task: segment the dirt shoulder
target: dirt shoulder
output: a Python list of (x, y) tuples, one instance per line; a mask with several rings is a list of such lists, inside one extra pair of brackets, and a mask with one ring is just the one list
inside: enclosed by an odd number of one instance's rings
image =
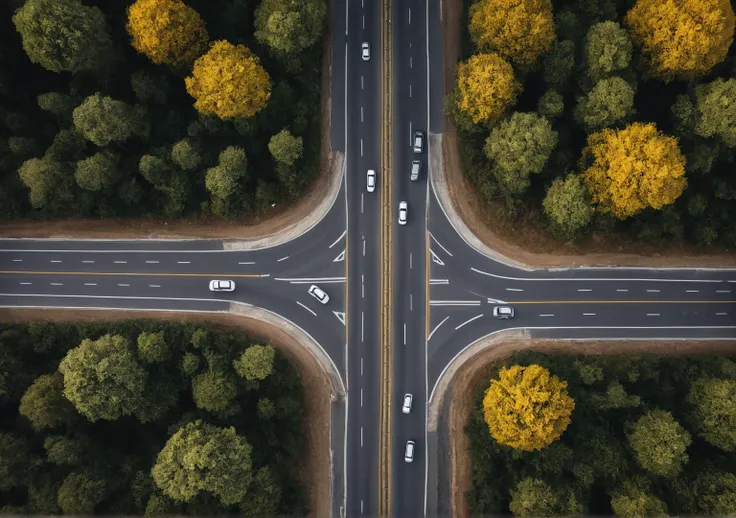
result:
[(175, 219), (153, 218), (141, 218), (135, 219), (113, 218), (86, 219), (78, 218), (42, 220), (16, 220), (0, 222), (0, 237), (11, 238), (107, 239), (144, 239), (148, 238), (169, 239), (197, 238), (218, 239), (249, 239), (268, 236), (292, 229), (299, 235), (299, 223), (309, 221), (309, 216), (316, 210), (324, 210), (320, 206), (336, 190), (333, 185), (341, 171), (337, 154), (330, 146), (331, 73), (332, 40), (328, 35), (322, 55), (322, 94), (320, 104), (320, 130), (322, 136), (317, 176), (302, 196), (292, 202), (283, 202), (266, 211), (234, 220), (223, 220), (212, 218)]
[(47, 321), (58, 322), (77, 322), (110, 321), (133, 319), (152, 319), (179, 322), (201, 322), (241, 330), (256, 338), (269, 342), (289, 360), (300, 375), (304, 389), (306, 454), (299, 469), (302, 481), (307, 490), (308, 504), (311, 511), (309, 515), (315, 518), (329, 516), (331, 500), (330, 427), (330, 403), (332, 392), (330, 382), (315, 358), (302, 344), (278, 327), (253, 319), (236, 315), (149, 311), (98, 311), (38, 309), (2, 309), (0, 313), (0, 321), (9, 322)]
[[(627, 236), (614, 233), (597, 233), (577, 244), (557, 241), (547, 236), (543, 229), (542, 215), (525, 219), (524, 223), (509, 221), (501, 205), (490, 204), (481, 198), (463, 173), (455, 126), (450, 117), (446, 117), (446, 132), (443, 136), (443, 170), (432, 173), (443, 174), (453, 212), (483, 244), (499, 254), (532, 267), (547, 267), (593, 265), (617, 265), (659, 267), (691, 266), (696, 267), (715, 267), (736, 266), (736, 255), (727, 250), (716, 253), (700, 253), (693, 247), (678, 242), (665, 245), (634, 242)], [(443, 54), (446, 92), (451, 92), (455, 88), (456, 66), (460, 54), (461, 26), (463, 0), (442, 0), (443, 29)]]
[(465, 497), (466, 492), (471, 489), (471, 459), (469, 453), (469, 441), (464, 431), (475, 402), (475, 396), (482, 386), (488, 383), (488, 378), (493, 364), (518, 351), (532, 349), (540, 352), (573, 355), (636, 355), (649, 354), (661, 356), (684, 356), (702, 354), (735, 355), (734, 343), (725, 341), (591, 341), (511, 339), (480, 352), (458, 369), (450, 383), (448, 427), (451, 471), (450, 476), (450, 490), (451, 514), (453, 518), (466, 518), (470, 516)]

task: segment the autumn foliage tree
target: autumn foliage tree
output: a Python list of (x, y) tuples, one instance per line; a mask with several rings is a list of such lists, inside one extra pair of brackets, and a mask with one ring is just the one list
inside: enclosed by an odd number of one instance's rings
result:
[(473, 123), (490, 122), (500, 118), (509, 107), (514, 104), (517, 96), (521, 90), (521, 85), (516, 81), (512, 67), (499, 55), (495, 53), (487, 53), (473, 56), (466, 61), (458, 64), (458, 92), (457, 105), (460, 110), (472, 118)]
[(218, 41), (212, 45), (209, 51), (195, 61), (192, 76), (185, 78), (187, 92), (196, 100), (194, 107), (203, 114), (214, 114), (221, 118), (238, 117), (252, 117), (265, 106), (271, 95), (271, 80), (265, 69), (261, 66), (258, 58), (249, 49), (242, 45), (233, 45), (226, 41)]
[(555, 39), (555, 28), (551, 0), (480, 0), (470, 7), (470, 34), (480, 49), (495, 51), (507, 59), (520, 66), (527, 66), (533, 64), (539, 55), (550, 49)]
[(208, 34), (203, 20), (196, 11), (180, 0), (138, 0), (128, 8), (128, 22), (126, 27), (131, 37), (131, 44), (137, 51), (146, 55), (156, 64), (168, 64), (178, 67), (189, 66), (197, 58), (205, 52), (208, 41)]
[(604, 130), (588, 136), (588, 146), (584, 151), (583, 164), (588, 166), (582, 174), (592, 200), (601, 212), (609, 212), (621, 220), (638, 213), (647, 208), (661, 209), (672, 203), (681, 195), (687, 184), (685, 177), (685, 158), (680, 150), (676, 139), (660, 133), (654, 124), (633, 123), (621, 130)]
[(724, 60), (733, 41), (736, 18), (729, 0), (638, 0), (625, 17), (633, 41), (641, 50), (648, 63), (649, 73), (654, 77), (667, 81), (675, 78), (684, 80), (696, 78), (707, 73), (717, 64)]
[(567, 383), (552, 375), (546, 368), (533, 364), (528, 366), (515, 365), (510, 368), (502, 368), (498, 380), (493, 379), (485, 394), (483, 401), (484, 417), (493, 438), (500, 443), (524, 451), (532, 451), (544, 448), (560, 437), (570, 423), (570, 418), (576, 402), (567, 394)]

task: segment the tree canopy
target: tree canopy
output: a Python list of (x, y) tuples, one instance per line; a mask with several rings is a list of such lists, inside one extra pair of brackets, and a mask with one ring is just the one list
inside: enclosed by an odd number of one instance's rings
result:
[(288, 129), (284, 129), (270, 138), (268, 146), (269, 151), (277, 162), (290, 166), (294, 165), (303, 155), (303, 138), (294, 136)]
[(73, 413), (73, 409), (63, 393), (64, 388), (62, 375), (58, 372), (53, 374), (45, 374), (38, 377), (26, 391), (20, 401), (19, 413), (29, 419), (34, 429), (39, 430), (58, 427), (68, 421)]
[(674, 477), (681, 471), (682, 467), (688, 460), (686, 449), (692, 442), (689, 434), (674, 418), (670, 412), (659, 410), (651, 410), (639, 418), (634, 424), (631, 432), (628, 437), (630, 445), (634, 451), (639, 462), (644, 469), (653, 473), (667, 477)]
[(136, 0), (128, 9), (128, 22), (126, 27), (132, 39), (131, 44), (136, 50), (144, 54), (156, 64), (169, 64), (175, 67), (188, 67), (206, 51), (208, 39), (205, 23), (196, 11), (180, 0)]
[(596, 131), (625, 120), (633, 114), (634, 98), (634, 89), (623, 79), (617, 76), (600, 80), (588, 93), (579, 100), (575, 114), (576, 119), (581, 123), (588, 132)]
[(686, 187), (685, 170), (685, 159), (675, 138), (666, 136), (657, 130), (654, 124), (633, 123), (621, 130), (604, 130), (590, 135), (585, 153), (589, 164), (582, 174), (593, 201), (601, 212), (610, 212), (618, 218), (623, 219), (633, 215), (649, 207), (660, 209), (676, 200)]
[(233, 45), (225, 41), (217, 41), (211, 46), (210, 50), (195, 61), (192, 75), (184, 79), (187, 91), (196, 101), (194, 107), (203, 114), (214, 114), (221, 118), (238, 117), (251, 117), (263, 109), (271, 95), (271, 81), (267, 72), (260, 64), (259, 60), (249, 49), (242, 45)]
[(495, 53), (486, 53), (472, 56), (469, 60), (458, 64), (458, 80), (457, 84), (459, 92), (457, 105), (460, 110), (470, 116), (474, 123), (488, 122), (493, 121), (501, 117), (509, 107), (513, 105), (517, 96), (521, 91), (521, 86), (515, 79), (513, 69), (501, 56)]
[(275, 349), (271, 346), (253, 345), (244, 351), (242, 355), (232, 363), (237, 373), (242, 377), (250, 381), (259, 381), (264, 379), (270, 375), (273, 369), (273, 362), (275, 354)]
[(615, 514), (624, 518), (637, 518), (647, 516), (668, 516), (667, 507), (663, 501), (653, 494), (647, 482), (643, 480), (625, 480), (621, 487), (617, 488), (611, 495), (611, 507)]
[(732, 78), (726, 80), (719, 78), (712, 82), (696, 86), (696, 106), (697, 110), (695, 132), (699, 135), (705, 137), (718, 137), (727, 147), (736, 148), (736, 79)]
[(667, 81), (675, 78), (684, 80), (696, 78), (707, 73), (717, 64), (724, 60), (733, 41), (736, 18), (729, 0), (638, 0), (625, 17), (633, 41), (641, 50), (648, 62), (648, 71), (652, 76)]
[(530, 451), (539, 450), (548, 446), (560, 437), (570, 423), (570, 418), (576, 402), (567, 394), (567, 383), (554, 376), (546, 369), (537, 365), (522, 366), (515, 365), (510, 368), (501, 368), (498, 381), (493, 378), (483, 400), (483, 405), (485, 420), (494, 439), (500, 443), (522, 451)]
[(575, 174), (570, 174), (564, 178), (556, 178), (549, 187), (543, 202), (544, 211), (548, 218), (568, 237), (574, 237), (578, 231), (589, 223), (593, 215), (593, 210), (589, 202), (586, 188), (580, 176)]
[(73, 119), (76, 129), (88, 140), (100, 146), (105, 146), (112, 142), (122, 142), (134, 135), (144, 136), (147, 132), (142, 111), (121, 101), (102, 95), (98, 92), (86, 98), (73, 112)]
[(736, 402), (736, 380), (726, 379), (709, 378), (695, 381), (688, 396), (688, 402), (693, 406), (695, 419), (700, 436), (713, 445), (725, 451), (732, 452), (736, 451)]
[(76, 167), (75, 176), (77, 184), (82, 188), (91, 191), (98, 191), (112, 186), (116, 181), (120, 173), (118, 167), (119, 161), (119, 157), (110, 151), (101, 151), (89, 157), (77, 162)]
[(262, 0), (255, 11), (255, 37), (261, 43), (267, 45), (278, 54), (292, 54), (304, 51), (313, 45), (318, 41), (324, 30), (327, 7), (324, 0)]
[(625, 29), (613, 21), (606, 21), (594, 25), (589, 29), (585, 42), (585, 49), (588, 74), (593, 81), (598, 81), (611, 74), (623, 70), (629, 66), (632, 54), (632, 43)]
[(192, 380), (192, 393), (194, 401), (197, 407), (215, 413), (222, 413), (228, 410), (233, 400), (237, 394), (237, 388), (232, 378), (224, 372), (212, 369), (197, 375)]

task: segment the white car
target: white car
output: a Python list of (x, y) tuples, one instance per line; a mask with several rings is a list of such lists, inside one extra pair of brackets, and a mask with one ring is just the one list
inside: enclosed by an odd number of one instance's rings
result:
[(404, 459), (406, 463), (412, 463), (414, 458), (415, 445), (415, 441), (410, 440), (406, 442), (405, 455)]
[(362, 45), (362, 58), (365, 62), (370, 60), (370, 46), (368, 42), (363, 42)]
[(414, 131), (414, 145), (413, 147), (414, 153), (422, 153), (423, 147), (424, 134), (421, 130)]
[(218, 292), (222, 291), (227, 292), (231, 292), (235, 290), (235, 285), (234, 281), (230, 280), (211, 280), (209, 284), (209, 290), (213, 292)]
[(375, 170), (369, 169), (367, 172), (367, 191), (370, 193), (374, 192), (376, 187), (376, 174)]
[(406, 225), (408, 218), (408, 205), (406, 201), (401, 201), (399, 204), (399, 210), (398, 221), (399, 225)]
[(322, 304), (327, 304), (330, 299), (328, 295), (322, 289), (315, 285), (313, 285), (309, 288), (308, 293), (316, 299)]
[(493, 317), (500, 319), (509, 319), (514, 317), (514, 311), (513, 307), (509, 306), (495, 306), (493, 309)]
[(404, 414), (409, 414), (411, 410), (413, 398), (412, 394), (408, 393), (404, 395), (402, 410), (403, 415)]

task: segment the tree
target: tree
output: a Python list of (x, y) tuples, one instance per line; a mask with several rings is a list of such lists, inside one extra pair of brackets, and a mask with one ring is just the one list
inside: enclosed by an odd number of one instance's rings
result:
[(24, 162), (19, 169), (19, 175), (22, 182), (29, 190), (29, 201), (34, 208), (42, 208), (51, 202), (52, 196), (61, 196), (66, 197), (65, 189), (58, 189), (63, 182), (63, 176), (64, 168), (62, 164), (52, 158), (45, 157), (43, 158), (33, 158)]
[(87, 158), (77, 162), (75, 176), (77, 184), (83, 189), (91, 191), (98, 191), (109, 188), (116, 182), (120, 175), (118, 166), (119, 162), (119, 156), (110, 151), (101, 151)]
[(543, 367), (533, 364), (526, 367), (515, 365), (510, 368), (501, 368), (498, 380), (493, 379), (483, 398), (484, 417), (493, 438), (500, 443), (524, 451), (540, 450), (559, 438), (570, 423), (570, 417), (575, 406), (574, 400), (567, 395), (567, 383), (560, 380)]
[(29, 158), (37, 153), (38, 149), (38, 145), (36, 139), (32, 137), (12, 136), (7, 141), (9, 151), (20, 158), (25, 159)]
[(139, 172), (148, 182), (157, 187), (162, 187), (171, 182), (174, 175), (174, 169), (168, 162), (161, 158), (151, 155), (143, 155), (139, 162)]
[(206, 50), (209, 37), (203, 20), (196, 11), (179, 0), (138, 0), (128, 8), (128, 21), (126, 28), (132, 39), (131, 44), (138, 52), (144, 54), (156, 64), (169, 64), (178, 68), (188, 67)]
[(636, 407), (641, 406), (641, 397), (634, 395), (629, 395), (624, 387), (618, 380), (613, 380), (608, 386), (604, 396), (595, 395), (594, 400), (602, 409), (616, 409)]
[(588, 75), (593, 81), (597, 82), (613, 73), (623, 70), (629, 66), (632, 53), (632, 44), (625, 29), (613, 21), (605, 21), (591, 26), (586, 36), (585, 47)]
[(260, 111), (266, 104), (271, 94), (271, 81), (269, 75), (260, 64), (258, 59), (249, 49), (242, 45), (233, 45), (225, 41), (219, 41), (214, 43), (208, 52), (195, 61), (192, 76), (185, 78), (187, 92), (196, 100), (194, 107), (203, 114), (214, 114), (221, 118), (238, 117), (251, 117)]
[(259, 398), (257, 405), (257, 413), (259, 418), (265, 420), (269, 420), (275, 416), (276, 408), (274, 403), (271, 399), (264, 397)]
[(634, 44), (640, 47), (643, 55), (648, 63), (648, 72), (651, 76), (667, 81), (675, 78), (684, 80), (693, 79), (706, 74), (717, 64), (725, 59), (733, 38), (736, 19), (729, 0), (637, 0), (634, 6), (627, 14), (625, 20)]
[(98, 92), (86, 98), (73, 112), (73, 119), (76, 129), (88, 140), (100, 146), (105, 146), (112, 142), (122, 142), (135, 135), (145, 136), (147, 129), (142, 112), (127, 104), (102, 95)]
[(21, 36), (23, 47), (32, 62), (40, 65), (50, 71), (75, 73), (104, 69), (112, 57), (112, 43), (108, 27), (103, 14), (98, 8), (86, 6), (76, 0), (27, 0), (23, 6), (17, 10), (13, 18), (16, 29)]
[(146, 70), (138, 70), (131, 74), (131, 87), (135, 93), (138, 100), (142, 103), (151, 102), (164, 105), (167, 100), (167, 94), (170, 88), (169, 84), (165, 77), (160, 75), (154, 76), (150, 75)]
[(106, 485), (104, 481), (96, 477), (88, 471), (78, 470), (70, 473), (64, 480), (58, 492), (58, 504), (65, 515), (90, 515), (94, 514), (95, 506), (103, 500), (106, 494)]
[(643, 478), (637, 478), (633, 480), (624, 480), (623, 484), (615, 490), (611, 495), (611, 507), (615, 514), (624, 518), (634, 518), (654, 516), (667, 516), (667, 507), (665, 503), (652, 493), (647, 480)]
[(528, 477), (519, 481), (511, 492), (511, 499), (509, 503), (509, 508), (515, 517), (562, 516), (578, 515), (582, 513), (582, 506), (578, 503), (576, 495), (570, 491), (555, 489), (542, 480)]
[(191, 377), (198, 369), (200, 360), (198, 356), (190, 352), (186, 352), (181, 361), (180, 368), (181, 372), (187, 377)]
[(253, 480), (253, 484), (250, 490), (250, 494), (241, 502), (239, 508), (242, 515), (244, 516), (263, 517), (280, 515), (279, 511), (282, 495), (282, 490), (271, 470), (267, 465), (258, 470)]
[(218, 166), (206, 170), (205, 178), (205, 186), (212, 196), (212, 209), (214, 213), (224, 216), (234, 215), (237, 211), (234, 204), (242, 193), (242, 185), (243, 179), (246, 175), (247, 158), (245, 152), (242, 148), (230, 146), (220, 153)]
[(50, 113), (63, 120), (71, 120), (73, 110), (79, 102), (69, 95), (56, 92), (48, 92), (48, 93), (37, 95), (37, 101), (39, 108)]
[(692, 442), (689, 434), (674, 418), (670, 412), (659, 410), (650, 410), (642, 416), (633, 424), (632, 429), (628, 436), (629, 444), (634, 451), (639, 464), (646, 470), (655, 474), (667, 477), (674, 477), (681, 471), (682, 467), (688, 460), (686, 449)]
[(556, 43), (545, 57), (543, 61), (544, 69), (544, 80), (551, 85), (561, 89), (565, 87), (572, 72), (575, 65), (575, 58), (576, 50), (575, 43), (569, 40), (565, 40)]
[(562, 115), (564, 108), (564, 101), (562, 95), (557, 92), (557, 91), (550, 89), (543, 94), (540, 98), (537, 105), (540, 115), (548, 119), (552, 119)]
[(46, 437), (43, 444), (48, 462), (62, 466), (78, 466), (82, 464), (84, 458), (85, 446), (81, 441), (68, 436), (55, 435)]
[(510, 118), (503, 121), (492, 130), (485, 144), (484, 151), (486, 155), (492, 162), (492, 173), (505, 192), (513, 196), (522, 195), (530, 185), (529, 175), (538, 173), (542, 170), (558, 141), (558, 134), (552, 128), (548, 120), (535, 113), (526, 113), (514, 112)]
[(551, 184), (543, 201), (544, 212), (556, 227), (560, 229), (566, 237), (572, 237), (590, 222), (593, 214), (593, 210), (589, 202), (586, 188), (579, 175), (570, 174), (564, 178), (558, 178)]
[(59, 370), (64, 376), (64, 394), (80, 413), (84, 415), (92, 422), (102, 419), (111, 420), (134, 413), (140, 405), (143, 397), (147, 375), (143, 368), (138, 364), (127, 340), (123, 336), (107, 334), (96, 340), (84, 339), (79, 346), (69, 351), (59, 365)]
[(227, 506), (243, 501), (252, 479), (251, 447), (245, 438), (237, 435), (234, 428), (219, 428), (199, 420), (182, 427), (170, 437), (158, 455), (152, 470), (153, 479), (157, 487), (165, 494), (176, 501), (189, 502), (201, 492), (209, 492)]
[(528, 66), (534, 63), (539, 55), (550, 49), (555, 39), (554, 23), (551, 0), (480, 0), (470, 6), (470, 15), (469, 29), (471, 36), (481, 50), (494, 50), (505, 58), (521, 66)]
[(581, 97), (576, 108), (575, 115), (576, 120), (584, 126), (587, 132), (596, 131), (613, 125), (624, 120), (633, 114), (634, 98), (634, 91), (626, 81), (619, 77), (610, 77), (599, 81), (585, 96)]
[(202, 158), (196, 145), (191, 139), (185, 138), (175, 143), (172, 148), (171, 153), (171, 160), (185, 170), (194, 170), (200, 163)]
[(25, 485), (31, 480), (34, 471), (40, 463), (38, 458), (32, 454), (27, 440), (12, 433), (6, 432), (0, 432), (0, 491), (6, 491), (14, 487)]
[(660, 210), (675, 201), (684, 190), (687, 183), (685, 176), (685, 159), (678, 146), (677, 140), (660, 133), (654, 124), (633, 123), (621, 130), (606, 129), (588, 136), (588, 146), (583, 153), (583, 164), (589, 164), (582, 174), (592, 200), (601, 212), (609, 212), (621, 220), (630, 217), (649, 207)]
[(708, 516), (730, 516), (736, 513), (736, 476), (732, 473), (709, 469), (698, 475), (693, 484), (693, 490), (697, 507), (700, 512)]
[(75, 162), (82, 158), (87, 142), (81, 134), (72, 126), (71, 127), (62, 129), (55, 136), (52, 143), (46, 151), (45, 158), (57, 162)]
[(270, 375), (273, 369), (273, 362), (275, 354), (275, 350), (272, 346), (252, 345), (243, 352), (238, 359), (233, 361), (233, 366), (238, 374), (242, 377), (250, 381), (259, 381), (264, 379)]
[(697, 110), (695, 132), (699, 135), (705, 137), (719, 137), (727, 147), (736, 148), (736, 79), (732, 78), (726, 80), (719, 78), (712, 82), (696, 86), (696, 104)]
[(521, 85), (516, 81), (512, 68), (502, 57), (495, 53), (488, 53), (475, 55), (466, 61), (458, 64), (458, 80), (457, 84), (459, 92), (457, 102), (458, 109), (470, 116), (474, 123), (491, 122), (501, 117), (508, 108), (515, 103), (516, 97), (521, 91)]
[(732, 452), (736, 451), (736, 402), (736, 380), (730, 379), (724, 379), (709, 378), (695, 381), (692, 385), (687, 400), (694, 410), (694, 414), (698, 435), (711, 444), (725, 451)]
[(263, 0), (255, 10), (255, 37), (261, 43), (267, 45), (278, 54), (298, 54), (316, 43), (323, 33), (327, 8), (324, 0)]
[(210, 369), (207, 371), (197, 375), (192, 379), (192, 393), (195, 404), (198, 408), (212, 412), (221, 413), (228, 410), (233, 400), (237, 395), (237, 387), (231, 377), (223, 372)]
[(171, 355), (169, 344), (165, 340), (163, 332), (156, 333), (142, 332), (138, 335), (137, 344), (139, 356), (145, 363), (158, 363), (166, 361)]
[(303, 153), (303, 141), (302, 137), (296, 137), (292, 135), (288, 129), (284, 129), (272, 136), (269, 142), (268, 147), (269, 151), (276, 161), (287, 165), (291, 166), (301, 158)]
[(28, 388), (21, 399), (19, 409), (19, 413), (31, 421), (34, 430), (38, 431), (48, 428), (56, 428), (63, 424), (68, 423), (73, 415), (74, 411), (68, 400), (63, 395), (63, 377), (59, 372), (52, 374), (45, 374), (38, 377)]

